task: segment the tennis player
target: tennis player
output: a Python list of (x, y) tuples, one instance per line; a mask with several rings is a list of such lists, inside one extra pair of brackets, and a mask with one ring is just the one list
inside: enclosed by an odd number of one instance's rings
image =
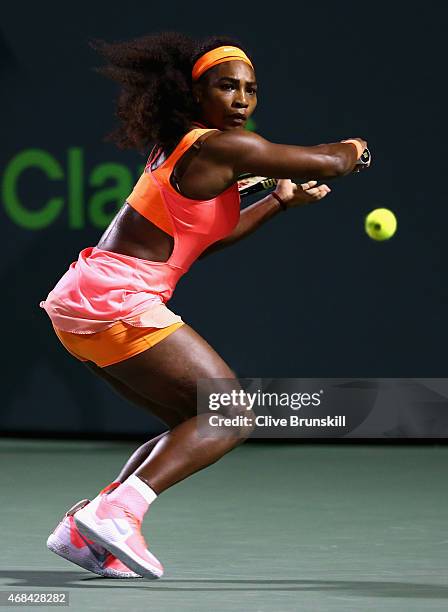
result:
[[(106, 61), (100, 72), (121, 84), (116, 113), (121, 123), (113, 135), (119, 146), (145, 150), (154, 145), (142, 176), (96, 246), (84, 248), (41, 305), (50, 317), (56, 335), (69, 352), (131, 402), (144, 407), (167, 425), (167, 431), (137, 449), (111, 484), (105, 487), (93, 501), (83, 500), (70, 509), (47, 541), (48, 548), (65, 558), (102, 576), (159, 578), (163, 573), (163, 565), (149, 550), (141, 532), (141, 522), (148, 508), (164, 490), (215, 462), (250, 435), (251, 426), (225, 429), (211, 439), (198, 431), (207, 415), (196, 415), (196, 381), (200, 378), (224, 379), (237, 386), (235, 373), (205, 340), (167, 306), (178, 281), (198, 258), (243, 239), (271, 218), (327, 196), (331, 189), (318, 181), (351, 174), (368, 143), (360, 138), (308, 147), (275, 144), (244, 128), (257, 104), (257, 83), (252, 60), (239, 42), (226, 37), (217, 37), (198, 43), (179, 33), (163, 33), (112, 44), (100, 40), (93, 45)], [(280, 178), (276, 190), (241, 212), (237, 181), (243, 173)], [(248, 414), (244, 406), (232, 405), (219, 411), (225, 416)], [(299, 177), (303, 183), (295, 184), (289, 177)]]

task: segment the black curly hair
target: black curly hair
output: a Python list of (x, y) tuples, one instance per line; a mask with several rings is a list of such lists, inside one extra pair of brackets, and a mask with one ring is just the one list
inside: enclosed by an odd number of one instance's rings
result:
[(222, 45), (232, 45), (240, 47), (248, 54), (239, 41), (228, 36), (213, 36), (201, 41), (197, 41), (181, 33), (175, 32), (164, 32), (147, 35), (127, 41), (109, 43), (103, 40), (92, 40), (89, 45), (107, 61), (105, 65), (94, 70), (119, 83), (121, 87), (116, 102), (116, 115), (120, 122), (118, 126), (108, 137), (121, 148), (130, 148), (145, 152), (151, 144), (160, 144), (165, 150), (173, 148), (190, 127), (191, 122), (198, 119), (198, 110), (193, 97), (191, 71), (196, 60), (203, 54)]

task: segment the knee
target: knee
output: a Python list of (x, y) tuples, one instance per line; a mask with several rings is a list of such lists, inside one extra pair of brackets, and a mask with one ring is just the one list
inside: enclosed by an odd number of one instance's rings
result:
[[(215, 432), (216, 437), (229, 439), (232, 443), (231, 446), (235, 446), (243, 442), (250, 437), (255, 428), (255, 414), (251, 411), (247, 411), (239, 413), (232, 412), (232, 414), (226, 413), (218, 413), (214, 416), (215, 420), (214, 425)], [(219, 433), (216, 433), (217, 428)]]
[(220, 416), (224, 419), (223, 423), (230, 425), (232, 433), (237, 436), (239, 441), (243, 441), (249, 437), (255, 428), (255, 421), (256, 415), (250, 406), (245, 393), (243, 390), (239, 390), (235, 395), (230, 405), (220, 407), (219, 412)]
[(187, 420), (200, 414), (204, 415), (204, 410), (208, 415), (213, 414), (217, 417), (220, 424), (218, 428), (220, 435), (236, 439), (236, 445), (249, 437), (255, 428), (255, 421), (256, 415), (252, 409), (246, 393), (241, 387), (237, 379), (227, 375), (224, 379), (214, 379), (207, 393), (198, 401), (197, 385), (192, 383), (183, 386), (179, 396), (178, 410), (183, 420)]
[(246, 410), (243, 415), (243, 419), (244, 419), (242, 424), (239, 428), (239, 440), (242, 442), (249, 438), (255, 428), (255, 422), (256, 414), (251, 410)]

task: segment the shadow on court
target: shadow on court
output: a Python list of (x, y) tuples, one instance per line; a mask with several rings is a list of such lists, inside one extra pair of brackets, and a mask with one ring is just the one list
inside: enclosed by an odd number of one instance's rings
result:
[[(448, 586), (404, 582), (341, 580), (303, 580), (287, 579), (281, 580), (257, 579), (165, 579), (153, 583), (136, 579), (123, 581), (112, 580), (99, 577), (88, 576), (83, 572), (47, 571), (31, 571), (0, 571), (0, 579), (8, 581), (3, 583), (2, 587), (37, 587), (91, 589), (103, 589), (106, 584), (113, 584), (113, 588), (135, 589), (137, 585), (149, 590), (202, 592), (211, 591), (292, 591), (337, 593), (355, 596), (416, 599), (420, 598), (429, 599), (448, 599)], [(89, 584), (92, 580), (100, 581), (104, 584)], [(83, 584), (77, 584), (80, 580)]]

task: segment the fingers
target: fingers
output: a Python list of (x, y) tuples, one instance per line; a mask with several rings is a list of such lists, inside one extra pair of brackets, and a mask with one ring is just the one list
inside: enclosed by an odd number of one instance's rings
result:
[(316, 199), (320, 199), (326, 196), (331, 190), (326, 184), (315, 187), (309, 189), (305, 189), (306, 193)]
[(317, 184), (317, 181), (314, 180), (310, 181), (299, 185), (303, 188), (301, 189), (305, 190), (305, 191), (313, 187)]
[(317, 180), (311, 180), (301, 184), (292, 183), (293, 189), (293, 197), (289, 199), (290, 206), (297, 206), (297, 205), (309, 203), (317, 201), (327, 196), (332, 190), (325, 184), (317, 186)]
[(315, 195), (315, 199), (319, 200), (323, 198), (328, 195), (329, 191), (321, 191), (316, 197)]
[(317, 187), (314, 187), (318, 184), (316, 180), (312, 180), (302, 184), (300, 184), (300, 186), (304, 192), (305, 191), (310, 194), (317, 193), (318, 190), (323, 190), (330, 193), (331, 189), (325, 184), (321, 185)]

